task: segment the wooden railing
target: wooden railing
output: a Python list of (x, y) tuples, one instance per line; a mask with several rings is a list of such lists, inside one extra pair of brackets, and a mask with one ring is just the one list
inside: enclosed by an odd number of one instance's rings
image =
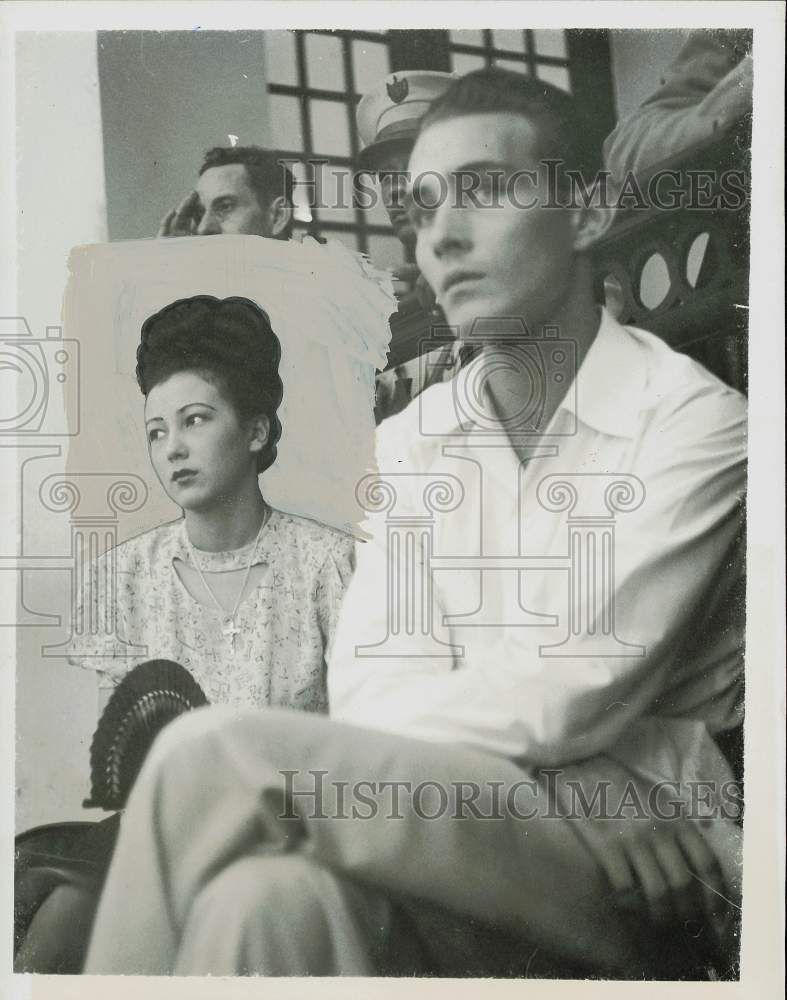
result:
[(709, 180), (700, 182), (701, 194), (694, 199), (706, 205), (715, 200), (720, 207), (636, 208), (621, 210), (608, 236), (594, 249), (594, 264), (597, 298), (608, 303), (622, 323), (638, 326), (658, 334), (674, 347), (692, 355), (729, 383), (745, 392), (748, 331), (749, 220), (749, 160), (747, 131), (742, 128), (656, 165), (638, 180), (645, 191), (655, 176), (671, 170), (679, 180), (673, 186), (688, 195), (698, 172)]

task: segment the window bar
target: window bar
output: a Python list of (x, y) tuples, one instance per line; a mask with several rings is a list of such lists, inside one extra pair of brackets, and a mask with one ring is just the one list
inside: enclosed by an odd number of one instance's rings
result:
[(487, 69), (493, 65), (494, 49), (493, 38), (491, 29), (483, 29), (483, 35), (484, 53)]
[(537, 77), (536, 65), (537, 67), (537, 59), (534, 34), (531, 28), (524, 31), (525, 41), (525, 58), (528, 68), (528, 75), (534, 79)]
[(311, 86), (303, 87), (286, 84), (271, 83), (268, 86), (269, 93), (288, 96), (306, 97), (310, 99), (318, 99), (340, 103), (346, 101), (348, 96), (352, 98), (359, 96), (354, 94), (348, 95), (342, 92), (327, 90)]
[[(307, 96), (307, 64), (305, 46), (305, 38), (306, 32), (302, 30), (295, 30), (299, 99), (301, 114), (301, 120), (304, 143), (303, 157), (308, 170), (314, 170), (313, 160), (315, 156), (313, 145), (310, 115), (310, 102)], [(319, 236), (320, 229), (319, 222), (319, 212), (316, 205), (311, 209), (312, 219), (307, 229), (309, 235)]]
[[(474, 46), (465, 44), (455, 43), (450, 46), (450, 52), (482, 56), (487, 56), (489, 50), (484, 46)], [(511, 60), (526, 61), (528, 55), (521, 52), (507, 49), (499, 49), (492, 46), (491, 56)], [(538, 64), (551, 65), (568, 68), (569, 60), (559, 57), (534, 53), (534, 59)], [(284, 85), (270, 85), (275, 86), (286, 86)]]
[[(347, 95), (346, 107), (349, 129), (351, 158), (353, 162), (353, 170), (356, 169), (359, 153), (359, 138), (356, 127), (354, 98), (355, 90), (354, 69), (352, 59), (352, 39), (345, 35), (342, 39), (342, 49), (344, 66), (345, 88)], [(355, 204), (356, 200), (353, 191), (354, 215), (356, 219), (358, 248), (363, 253), (368, 253), (368, 244), (365, 212), (359, 205)]]

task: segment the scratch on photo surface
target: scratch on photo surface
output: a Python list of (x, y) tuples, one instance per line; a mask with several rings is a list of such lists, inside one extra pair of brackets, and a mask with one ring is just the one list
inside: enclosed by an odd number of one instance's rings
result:
[(689, 871), (689, 874), (695, 879), (702, 884), (712, 892), (723, 899), (737, 910), (741, 910), (741, 907), (724, 895), (693, 872)]

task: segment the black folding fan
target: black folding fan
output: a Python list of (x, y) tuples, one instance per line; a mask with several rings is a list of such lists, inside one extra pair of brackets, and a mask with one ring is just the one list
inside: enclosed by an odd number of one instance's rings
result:
[(131, 670), (114, 691), (101, 717), (92, 741), (90, 754), (91, 770), (91, 796), (82, 804), (86, 807), (98, 807), (108, 810), (122, 809), (154, 739), (167, 724), (182, 713), (209, 704), (204, 692), (186, 668), (173, 661), (158, 659), (144, 662)]

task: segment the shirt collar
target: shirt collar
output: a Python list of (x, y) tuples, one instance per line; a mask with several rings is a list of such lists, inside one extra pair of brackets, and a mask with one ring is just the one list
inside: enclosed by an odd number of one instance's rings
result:
[[(602, 433), (612, 436), (630, 438), (638, 432), (632, 415), (640, 412), (647, 379), (645, 360), (641, 344), (602, 306), (598, 332), (579, 370), (557, 409), (552, 423), (563, 413), (573, 414), (580, 422)], [(430, 411), (430, 423), (436, 430), (436, 423), (444, 424), (444, 431), (449, 432), (462, 428), (470, 431), (473, 425), (480, 426), (479, 420), (473, 421), (466, 405), (461, 414), (455, 405), (445, 407), (444, 396), (433, 390), (422, 395), (422, 405)], [(455, 400), (478, 400), (480, 367), (486, 362), (482, 354), (460, 370), (452, 381), (439, 386), (443, 393), (451, 392)]]
[(578, 420), (596, 430), (611, 436), (633, 438), (638, 432), (637, 423), (631, 416), (639, 413), (642, 407), (647, 380), (646, 357), (641, 345), (629, 331), (615, 320), (605, 307), (601, 307), (601, 318), (598, 332), (580, 367), (570, 391), (566, 393), (559, 408), (576, 416)]

